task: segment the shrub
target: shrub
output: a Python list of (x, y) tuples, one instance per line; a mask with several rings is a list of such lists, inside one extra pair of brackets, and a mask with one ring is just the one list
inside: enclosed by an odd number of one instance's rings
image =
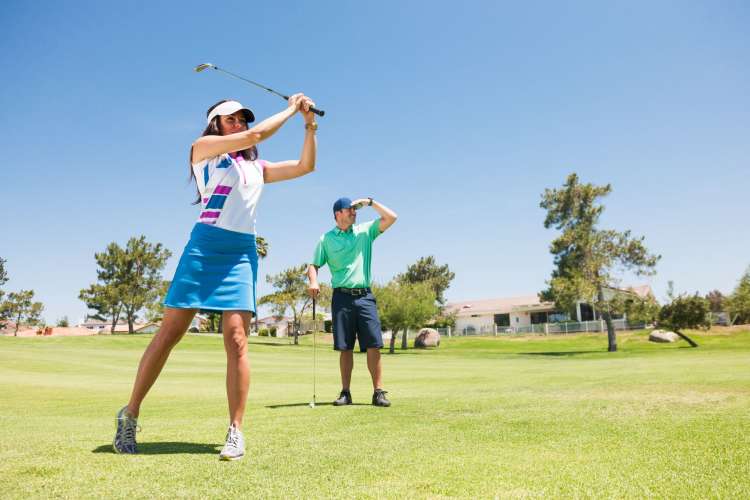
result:
[(697, 295), (690, 296), (679, 296), (673, 299), (671, 303), (667, 304), (660, 309), (658, 322), (659, 326), (668, 328), (672, 330), (689, 343), (693, 347), (697, 347), (697, 344), (681, 332), (682, 329), (710, 328), (710, 323), (708, 315), (709, 311), (709, 302), (704, 298)]

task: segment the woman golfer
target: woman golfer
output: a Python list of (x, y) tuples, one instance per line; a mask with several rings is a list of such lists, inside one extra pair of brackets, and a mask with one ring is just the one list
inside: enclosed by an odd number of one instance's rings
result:
[[(258, 260), (255, 243), (256, 209), (264, 184), (292, 179), (313, 172), (315, 164), (316, 147), (314, 114), (308, 110), (315, 103), (303, 94), (290, 96), (287, 109), (250, 128), (247, 124), (255, 120), (252, 111), (236, 101), (220, 101), (207, 111), (208, 126), (191, 147), (191, 175), (196, 181), (201, 211), (180, 260), (164, 303), (165, 307), (162, 325), (141, 358), (129, 403), (117, 413), (114, 448), (117, 453), (137, 454), (135, 434), (141, 403), (161, 371), (172, 349), (184, 335), (198, 310), (221, 311), (224, 343), (227, 359), (226, 386), (229, 411), (229, 427), (220, 458), (224, 460), (240, 459), (244, 454), (244, 441), (241, 428), (249, 386), (250, 373), (247, 352), (246, 334), (255, 310), (255, 289)], [(305, 121), (303, 148), (299, 159), (275, 163), (258, 159), (257, 144), (267, 139), (298, 111)]]

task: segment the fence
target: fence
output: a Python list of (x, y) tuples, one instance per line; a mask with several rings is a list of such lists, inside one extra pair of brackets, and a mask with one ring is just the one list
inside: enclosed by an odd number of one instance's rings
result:
[[(581, 322), (567, 322), (535, 324), (517, 327), (505, 327), (489, 324), (482, 325), (478, 328), (470, 326), (460, 329), (445, 327), (436, 328), (442, 338), (449, 338), (455, 336), (504, 336), (529, 334), (542, 335), (563, 335), (573, 333), (583, 333), (588, 332), (595, 333), (606, 332), (607, 328), (604, 319)], [(645, 329), (648, 325), (644, 322), (631, 322), (624, 319), (614, 319), (613, 324), (616, 331)], [(304, 335), (313, 331), (323, 331), (324, 323), (323, 319), (317, 319), (315, 323), (309, 318), (300, 322), (300, 334)], [(711, 313), (710, 319), (712, 324), (725, 325), (729, 324), (727, 313)], [(419, 329), (407, 330), (407, 339), (412, 340), (416, 337)], [(294, 334), (293, 323), (289, 322), (287, 333), (291, 338)], [(384, 340), (390, 340), (391, 332), (386, 330), (383, 334)], [(398, 335), (397, 343), (401, 341), (403, 330)]]
[[(503, 327), (495, 325), (482, 325), (478, 328), (470, 327), (459, 329), (448, 327), (435, 328), (443, 339), (461, 336), (505, 336), (531, 334), (542, 335), (560, 335), (589, 332), (594, 333), (606, 332), (607, 328), (605, 320), (601, 319), (592, 321), (578, 322), (566, 322), (534, 324), (516, 327)], [(612, 323), (616, 331), (645, 329), (647, 325), (643, 322), (631, 322), (624, 319), (614, 319)], [(311, 320), (303, 320), (301, 323), (300, 334), (304, 335), (312, 330), (322, 331), (323, 321), (317, 319), (317, 329)], [(409, 329), (407, 333), (407, 340), (414, 340), (420, 329)], [(383, 335), (385, 342), (390, 340), (392, 332), (386, 330)], [(401, 342), (403, 331), (399, 331), (396, 343)], [(289, 335), (293, 337), (293, 330), (290, 323)]]
[(730, 317), (729, 313), (723, 312), (717, 313), (713, 312), (709, 312), (709, 316), (708, 318), (711, 325), (731, 326), (732, 321)]
[[(488, 325), (482, 325), (478, 328), (470, 326), (460, 329), (442, 328), (437, 330), (442, 334), (449, 337), (454, 336), (498, 336), (526, 334), (553, 335), (588, 332), (606, 332), (607, 328), (605, 321), (601, 319), (592, 321), (576, 322), (545, 323), (514, 327), (503, 327), (492, 324)], [(611, 320), (615, 330), (634, 330), (646, 328), (646, 323), (640, 322), (630, 322), (624, 319)]]

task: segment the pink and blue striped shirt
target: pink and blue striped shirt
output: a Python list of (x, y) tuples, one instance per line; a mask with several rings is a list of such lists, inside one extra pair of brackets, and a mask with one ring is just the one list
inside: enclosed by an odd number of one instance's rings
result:
[(264, 183), (263, 170), (265, 165), (263, 160), (247, 161), (240, 154), (224, 154), (195, 163), (192, 167), (201, 196), (201, 209), (198, 222), (242, 233), (255, 234), (257, 205), (263, 190)]

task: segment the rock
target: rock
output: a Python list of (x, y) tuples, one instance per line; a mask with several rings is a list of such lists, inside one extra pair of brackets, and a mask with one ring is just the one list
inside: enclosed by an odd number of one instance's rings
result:
[(440, 335), (438, 331), (434, 329), (430, 328), (422, 328), (419, 332), (414, 341), (414, 348), (438, 347), (440, 343)]
[(668, 331), (658, 330), (654, 330), (649, 336), (649, 341), (660, 343), (668, 343), (675, 342), (681, 338), (675, 333)]

